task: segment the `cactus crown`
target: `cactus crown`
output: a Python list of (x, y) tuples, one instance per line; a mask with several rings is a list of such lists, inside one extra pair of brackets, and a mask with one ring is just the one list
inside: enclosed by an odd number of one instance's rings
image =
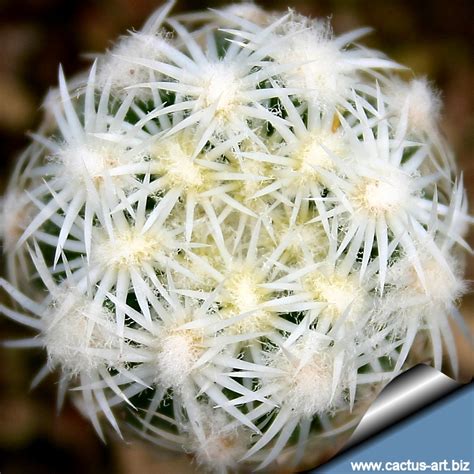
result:
[(127, 407), (133, 429), (144, 438), (166, 448), (186, 450), (213, 471), (226, 472), (242, 465), (264, 467), (279, 461), (287, 445), (295, 448), (290, 462), (299, 463), (309, 437), (351, 424), (351, 409), (405, 367), (417, 334), (428, 335), (427, 350), (440, 369), (443, 340), (456, 370), (456, 351), (447, 319), (459, 318), (455, 303), (465, 290), (462, 275), (463, 234), (469, 221), (462, 181), (457, 176), (451, 153), (438, 131), (439, 99), (425, 80), (401, 81), (397, 63), (354, 42), (369, 31), (365, 28), (336, 37), (327, 23), (306, 18), (294, 12), (271, 15), (248, 3), (206, 13), (169, 17), (170, 2), (155, 13), (140, 31), (129, 34), (94, 62), (89, 72), (67, 83), (60, 69), (58, 89), (47, 95), (45, 124), (19, 162), (3, 201), (3, 235), (9, 281), (1, 280), (2, 286), (24, 309), (1, 308), (4, 315), (36, 329), (48, 355), (47, 369), (60, 369), (60, 394), (75, 386), (78, 404), (102, 436), (102, 417), (121, 433), (114, 410)]

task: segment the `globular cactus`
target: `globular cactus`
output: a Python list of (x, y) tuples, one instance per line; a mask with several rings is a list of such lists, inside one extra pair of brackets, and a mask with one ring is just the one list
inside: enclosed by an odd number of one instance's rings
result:
[(61, 69), (58, 89), (47, 95), (45, 121), (17, 165), (3, 200), (2, 230), (8, 278), (0, 282), (17, 307), (0, 307), (4, 315), (39, 332), (37, 336), (11, 345), (43, 346), (49, 356), (35, 383), (54, 369), (59, 372), (59, 400), (73, 387), (76, 402), (101, 435), (105, 418), (119, 434), (126, 426), (145, 439), (165, 448), (192, 453), (203, 468), (218, 472), (296, 466), (312, 450), (327, 446), (327, 439), (355, 425), (359, 412), (380, 388), (408, 366), (416, 338), (426, 341), (422, 356), (441, 370), (444, 344), (454, 371), (457, 367), (456, 349), (449, 323), (450, 317), (463, 324), (456, 305), (466, 288), (463, 278), (463, 237), (470, 221), (462, 180), (438, 128), (440, 100), (425, 79), (402, 80), (404, 68), (380, 53), (355, 43), (369, 31), (363, 28), (335, 37), (328, 22), (306, 18), (294, 12), (271, 15), (248, 3), (213, 11), (169, 18), (170, 2), (155, 13), (141, 31), (130, 33), (94, 62), (89, 72), (67, 84)]

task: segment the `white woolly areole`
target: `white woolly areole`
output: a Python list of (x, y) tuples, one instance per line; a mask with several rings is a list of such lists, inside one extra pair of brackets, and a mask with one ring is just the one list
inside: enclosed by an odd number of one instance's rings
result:
[(211, 108), (215, 110), (214, 114), (220, 121), (227, 122), (232, 120), (236, 111), (236, 106), (242, 103), (240, 92), (241, 84), (239, 77), (239, 64), (226, 61), (206, 63), (193, 82), (201, 89), (198, 99), (197, 108)]
[(241, 458), (245, 455), (250, 443), (249, 432), (242, 427), (230, 428), (228, 426), (231, 420), (222, 410), (206, 406), (202, 410), (202, 416), (200, 420), (204, 433), (204, 438), (200, 440), (197, 436), (192, 437), (191, 450), (195, 455), (198, 463), (208, 468), (211, 472), (222, 473), (236, 467)]
[(425, 78), (420, 79), (414, 79), (408, 83), (396, 80), (390, 85), (388, 98), (390, 110), (394, 115), (400, 116), (407, 107), (408, 121), (409, 129), (418, 134), (431, 131), (439, 118), (441, 107), (441, 101), (439, 95), (429, 84)]
[(262, 26), (268, 24), (271, 17), (266, 11), (259, 7), (255, 4), (250, 2), (244, 2), (240, 3), (234, 4), (228, 6), (223, 9), (223, 12), (232, 15), (245, 19)]
[(405, 291), (405, 298), (410, 297), (418, 298), (420, 302), (439, 305), (448, 305), (453, 303), (461, 297), (466, 291), (467, 284), (462, 278), (463, 266), (456, 256), (449, 254), (445, 255), (445, 265), (443, 265), (431, 255), (420, 249), (419, 260), (423, 273), (423, 281), (422, 281), (413, 264), (414, 263), (410, 257), (405, 257), (398, 261), (389, 270), (388, 277), (388, 281), (394, 288)]
[(119, 177), (114, 177), (110, 176), (111, 169), (123, 164), (127, 164), (124, 148), (112, 142), (104, 140), (92, 140), (89, 142), (85, 142), (79, 145), (74, 145), (63, 147), (59, 153), (53, 158), (61, 163), (63, 167), (61, 173), (67, 178), (80, 183), (83, 185), (91, 181), (97, 185), (103, 182), (106, 178), (115, 180), (119, 185), (125, 178)]
[(370, 297), (360, 284), (356, 275), (341, 276), (336, 271), (327, 270), (311, 272), (303, 278), (303, 287), (312, 297), (316, 301), (327, 302), (328, 306), (322, 310), (322, 314), (335, 321), (341, 317), (347, 309), (349, 310), (346, 321), (354, 322), (368, 309), (370, 301)]
[(284, 371), (284, 375), (277, 379), (282, 388), (276, 397), (279, 402), (289, 407), (293, 412), (295, 416), (310, 417), (329, 412), (340, 399), (342, 395), (343, 384), (339, 382), (337, 392), (333, 398), (333, 386), (334, 354), (332, 349), (327, 347), (321, 347), (321, 342), (316, 333), (310, 331), (297, 343), (288, 349), (290, 354), (280, 351), (271, 356), (270, 365)]
[(202, 330), (187, 329), (189, 330), (171, 329), (165, 329), (162, 333), (157, 335), (153, 349), (155, 353), (154, 361), (155, 373), (155, 382), (161, 386), (168, 388), (180, 389), (190, 377), (194, 365), (202, 354), (204, 350), (204, 336)]
[(193, 145), (194, 143), (193, 138), (186, 133), (181, 132), (158, 142), (151, 148), (151, 157), (150, 168), (151, 172), (159, 174), (163, 176), (166, 182), (165, 187), (169, 189), (182, 188), (185, 192), (196, 193), (205, 191), (211, 188), (213, 184), (211, 177), (212, 171), (203, 167), (192, 159), (194, 149)]
[(33, 210), (32, 203), (26, 194), (21, 190), (12, 190), (4, 196), (0, 198), (0, 237), (3, 241), (3, 247), (6, 252), (12, 251), (25, 229), (31, 221)]
[[(309, 224), (307, 223), (294, 225), (291, 229), (291, 240), (284, 253), (284, 257), (288, 259), (290, 263), (296, 262), (301, 265), (304, 261), (306, 255), (308, 251), (313, 260), (317, 261), (324, 258), (327, 254), (329, 249), (329, 242), (325, 231), (321, 223), (316, 222)], [(288, 222), (283, 221), (285, 226), (283, 229), (285, 233), (288, 232)]]
[[(109, 81), (112, 86), (112, 90), (116, 93), (120, 94), (126, 93), (125, 88), (142, 83), (149, 83), (150, 79), (157, 80), (161, 80), (161, 75), (155, 71), (152, 77), (150, 68), (136, 64), (132, 61), (145, 58), (158, 61), (163, 59), (163, 54), (160, 47), (166, 44), (166, 40), (157, 35), (142, 33), (135, 33), (131, 35), (121, 38), (111, 51), (107, 53), (99, 64), (97, 79), (98, 86), (103, 89)], [(151, 98), (150, 89), (146, 88), (140, 88), (135, 91), (138, 98), (145, 99)]]
[(107, 235), (98, 233), (95, 237), (95, 242), (93, 256), (93, 261), (105, 267), (113, 267), (117, 269), (124, 268), (139, 268), (146, 263), (152, 263), (158, 260), (164, 250), (168, 249), (169, 238), (165, 232), (152, 229), (144, 233), (140, 229), (129, 227), (124, 229), (117, 229), (112, 240)]
[(44, 317), (45, 324), (44, 337), (49, 360), (52, 367), (60, 367), (66, 373), (72, 376), (82, 373), (89, 373), (101, 366), (106, 364), (107, 360), (99, 354), (100, 349), (119, 348), (119, 338), (114, 334), (113, 315), (104, 308), (73, 289), (67, 289), (60, 292), (48, 309)]
[(243, 180), (239, 182), (239, 187), (234, 193), (241, 201), (245, 201), (245, 205), (254, 211), (257, 215), (260, 213), (258, 208), (257, 199), (248, 200), (248, 198), (261, 190), (262, 186), (269, 183), (271, 178), (274, 174), (274, 171), (268, 163), (247, 159), (242, 159), (239, 163), (240, 172), (258, 176), (264, 176), (268, 179), (262, 181), (252, 180)]
[(229, 317), (233, 317), (243, 313), (253, 311), (253, 313), (231, 326), (230, 330), (236, 332), (242, 333), (264, 331), (270, 329), (272, 322), (272, 314), (264, 310), (258, 309), (259, 305), (265, 302), (268, 291), (258, 286), (264, 282), (264, 276), (262, 272), (254, 266), (239, 262), (234, 262), (228, 270), (228, 277), (224, 280), (223, 285), (222, 294), (219, 299), (222, 306), (222, 309), (219, 314)]
[(262, 302), (264, 291), (257, 286), (262, 282), (263, 278), (255, 268), (250, 265), (238, 264), (233, 265), (229, 271), (229, 275), (227, 279), (224, 283), (224, 295), (222, 299), (226, 304), (229, 304), (243, 312), (249, 311), (253, 309)]
[(309, 133), (306, 139), (302, 141), (297, 150), (291, 154), (292, 159), (296, 162), (295, 170), (301, 174), (300, 178), (297, 181), (301, 184), (311, 183), (320, 180), (320, 176), (318, 172), (318, 167), (327, 170), (335, 170), (335, 165), (333, 157), (344, 158), (349, 154), (349, 146), (344, 136), (343, 132), (339, 131), (331, 132), (333, 131), (320, 130), (322, 131)]
[(404, 205), (408, 204), (411, 193), (410, 183), (411, 179), (409, 175), (387, 163), (384, 163), (369, 171), (365, 176), (359, 177), (354, 187), (351, 198), (353, 204), (357, 211), (373, 216), (398, 212)]
[(281, 74), (287, 87), (292, 88), (302, 89), (301, 95), (305, 99), (323, 108), (330, 107), (339, 102), (341, 98), (348, 96), (351, 87), (354, 83), (354, 78), (351, 74), (351, 68), (344, 62), (342, 53), (337, 45), (333, 41), (333, 35), (325, 22), (312, 22), (309, 26), (307, 23), (291, 22), (286, 25), (284, 34), (288, 34), (288, 39), (272, 51), (272, 56), (278, 64), (294, 64), (294, 67)]

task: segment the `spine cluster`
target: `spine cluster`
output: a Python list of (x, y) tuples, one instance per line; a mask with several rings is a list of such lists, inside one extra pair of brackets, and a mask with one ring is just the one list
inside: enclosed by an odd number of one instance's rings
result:
[(425, 355), (441, 370), (444, 345), (454, 372), (458, 363), (449, 319), (464, 325), (456, 305), (466, 288), (463, 278), (464, 235), (469, 222), (465, 192), (451, 153), (438, 130), (439, 98), (424, 79), (401, 80), (404, 68), (380, 53), (356, 43), (369, 30), (360, 29), (335, 37), (328, 22), (306, 18), (296, 13), (269, 14), (248, 3), (213, 11), (169, 18), (170, 2), (155, 13), (140, 31), (132, 32), (94, 62), (89, 71), (67, 83), (60, 69), (59, 88), (47, 95), (45, 122), (18, 163), (2, 202), (2, 231), (8, 276), (0, 284), (18, 305), (0, 308), (4, 315), (37, 331), (39, 335), (10, 345), (44, 346), (49, 357), (35, 384), (55, 368), (60, 372), (59, 400), (73, 387), (79, 405), (102, 437), (102, 418), (121, 434), (116, 410), (127, 409), (129, 426), (142, 437), (166, 448), (193, 453), (198, 462), (219, 473), (244, 466), (264, 468), (278, 462), (299, 464), (310, 438), (352, 426), (350, 411), (406, 367), (417, 337), (426, 337)]

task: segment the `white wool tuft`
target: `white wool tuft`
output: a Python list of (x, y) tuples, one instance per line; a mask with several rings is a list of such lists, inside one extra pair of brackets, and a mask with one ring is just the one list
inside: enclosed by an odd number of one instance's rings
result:
[(249, 434), (244, 428), (229, 428), (230, 419), (220, 410), (215, 410), (210, 407), (204, 406), (202, 409), (201, 418), (203, 433), (204, 435), (202, 439), (194, 436), (191, 446), (191, 450), (196, 456), (197, 463), (214, 472), (219, 473), (226, 472), (230, 469), (235, 469), (241, 459), (245, 454), (249, 446)]
[(113, 315), (108, 311), (73, 289), (68, 289), (59, 293), (50, 306), (50, 311), (44, 317), (46, 329), (44, 335), (49, 362), (53, 368), (61, 368), (67, 375), (74, 376), (83, 373), (90, 373), (97, 368), (108, 364), (108, 357), (100, 354), (100, 350), (118, 349), (119, 340), (115, 333), (115, 328), (113, 324)]
[(156, 352), (155, 359), (155, 381), (161, 386), (179, 389), (185, 384), (192, 372), (193, 367), (204, 350), (203, 343), (203, 336), (202, 331), (188, 330), (181, 330), (177, 329), (168, 331), (163, 334), (159, 334), (154, 344)]
[(390, 85), (390, 89), (389, 103), (393, 112), (399, 114), (407, 107), (408, 120), (410, 128), (417, 134), (423, 133), (431, 130), (435, 125), (439, 119), (441, 110), (441, 101), (439, 93), (430, 84), (426, 78), (412, 79), (409, 83), (397, 81)]
[[(114, 93), (120, 95), (126, 93), (125, 88), (148, 82), (152, 79), (157, 80), (161, 79), (160, 74), (155, 73), (151, 75), (150, 69), (133, 63), (133, 59), (140, 59), (145, 58), (158, 61), (164, 59), (162, 47), (167, 45), (167, 40), (161, 35), (157, 35), (138, 32), (121, 38), (117, 44), (103, 57), (99, 64), (97, 83), (98, 87), (104, 88), (109, 82)], [(151, 100), (150, 90), (145, 88), (141, 88), (136, 90), (137, 97), (143, 100)]]
[(321, 344), (321, 340), (317, 332), (309, 331), (295, 344), (286, 351), (280, 351), (270, 356), (270, 366), (283, 370), (283, 375), (277, 379), (281, 388), (276, 397), (277, 401), (291, 409), (295, 416), (308, 418), (330, 412), (341, 401), (345, 382), (340, 379), (337, 384), (337, 390), (333, 394), (334, 368), (334, 350)]

